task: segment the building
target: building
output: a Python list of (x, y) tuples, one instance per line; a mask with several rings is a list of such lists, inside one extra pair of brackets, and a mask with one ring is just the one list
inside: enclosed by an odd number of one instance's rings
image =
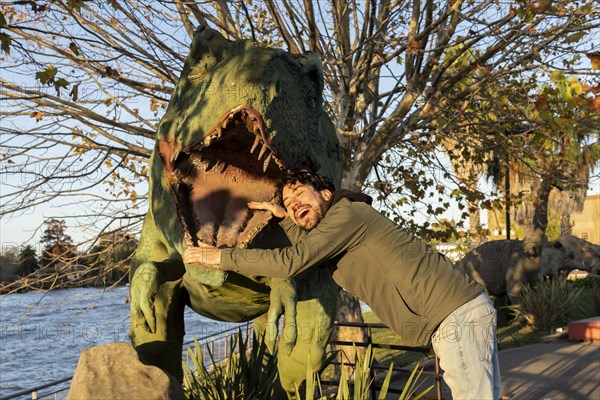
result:
[(573, 213), (571, 216), (571, 221), (573, 225), (572, 231), (572, 235), (588, 241), (594, 244), (600, 244), (600, 194), (595, 195), (586, 196), (583, 209), (581, 213)]
[[(577, 237), (588, 241), (594, 244), (600, 245), (600, 194), (586, 196), (582, 212), (575, 212), (571, 214), (571, 221), (572, 227), (571, 234)], [(504, 210), (493, 209), (488, 211), (488, 228), (490, 232), (489, 240), (506, 239), (506, 223)], [(522, 239), (524, 234), (524, 229), (511, 223), (511, 239)]]

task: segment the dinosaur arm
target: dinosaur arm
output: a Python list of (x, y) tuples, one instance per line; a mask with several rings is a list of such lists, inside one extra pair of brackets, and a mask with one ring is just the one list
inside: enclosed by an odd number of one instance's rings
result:
[(296, 306), (297, 298), (295, 281), (291, 279), (270, 278), (270, 304), (267, 316), (266, 332), (265, 341), (272, 355), (275, 348), (275, 344), (279, 331), (279, 319), (284, 314), (284, 323), (282, 335), (283, 344), (285, 351), (289, 354), (292, 350), (295, 344), (297, 337), (296, 312)]
[(185, 272), (182, 261), (175, 256), (175, 252), (162, 240), (162, 236), (155, 225), (152, 211), (150, 209), (143, 224), (141, 239), (133, 259), (130, 271), (130, 310), (133, 323), (152, 333), (156, 332), (156, 319), (154, 303), (160, 284), (167, 280), (174, 280), (180, 278)]

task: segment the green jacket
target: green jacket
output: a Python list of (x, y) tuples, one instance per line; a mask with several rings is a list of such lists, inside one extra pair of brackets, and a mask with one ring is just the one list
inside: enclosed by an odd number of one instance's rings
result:
[(381, 320), (395, 331), (409, 344), (424, 346), (429, 344), (433, 333), (442, 320), (458, 307), (477, 296), (483, 291), (482, 287), (470, 279), (444, 256), (433, 250), (425, 243), (400, 228), (369, 205), (362, 202), (352, 202), (345, 197), (331, 206), (317, 226), (309, 232), (304, 231), (287, 218), (281, 222), (293, 246), (279, 249), (223, 249), (220, 263), (224, 269), (254, 275), (286, 278), (297, 274), (324, 261), (333, 259), (332, 276), (339, 285), (366, 303)]

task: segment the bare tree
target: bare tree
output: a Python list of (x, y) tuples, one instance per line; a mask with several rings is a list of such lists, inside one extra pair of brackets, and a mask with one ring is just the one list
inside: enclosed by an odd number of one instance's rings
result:
[[(2, 172), (19, 180), (18, 184), (10, 180), (2, 194), (0, 216), (17, 213), (26, 208), (65, 197), (86, 205), (87, 212), (72, 217), (96, 221), (99, 235), (117, 224), (136, 230), (145, 210), (146, 161), (152, 149), (155, 130), (175, 83), (194, 30), (200, 24), (212, 26), (231, 39), (252, 39), (296, 53), (315, 52), (322, 58), (326, 82), (326, 109), (336, 125), (343, 153), (343, 187), (359, 190), (374, 173), (385, 183), (387, 175), (400, 173), (403, 180), (414, 183), (408, 202), (422, 200), (419, 195), (429, 181), (413, 174), (410, 165), (399, 171), (394, 160), (413, 160), (413, 164), (435, 160), (437, 145), (443, 136), (459, 132), (457, 121), (466, 119), (469, 101), (478, 93), (505, 78), (523, 82), (553, 70), (565, 70), (585, 80), (590, 71), (580, 62), (591, 49), (599, 30), (598, 5), (595, 0), (539, 2), (497, 1), (397, 1), (387, 0), (341, 1), (246, 0), (199, 2), (175, 1), (44, 2), (36, 1), (3, 2), (0, 38), (7, 61), (2, 77)], [(347, 301), (346, 308), (350, 318), (361, 318), (356, 302)], [(463, 145), (472, 146), (474, 142), (454, 137)], [(440, 117), (446, 117), (445, 125), (439, 126)]]

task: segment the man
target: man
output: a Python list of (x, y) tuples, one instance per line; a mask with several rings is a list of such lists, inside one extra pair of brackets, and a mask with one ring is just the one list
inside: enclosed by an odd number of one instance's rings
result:
[(269, 210), (277, 217), (285, 218), (281, 223), (293, 245), (282, 249), (218, 249), (205, 244), (187, 249), (184, 255), (184, 262), (201, 262), (217, 269), (236, 271), (244, 274), (288, 278), (330, 259), (333, 279), (342, 287), (369, 305), (375, 314), (409, 343), (419, 346), (432, 345), (444, 372), (444, 379), (450, 388), (454, 399), (500, 399), (500, 376), (496, 344), (496, 312), (482, 287), (453, 266), (449, 260), (397, 226), (370, 206), (371, 197), (345, 190), (334, 191), (332, 183), (307, 171), (290, 174), (278, 184), (285, 209), (275, 203), (249, 203), (249, 208)]

